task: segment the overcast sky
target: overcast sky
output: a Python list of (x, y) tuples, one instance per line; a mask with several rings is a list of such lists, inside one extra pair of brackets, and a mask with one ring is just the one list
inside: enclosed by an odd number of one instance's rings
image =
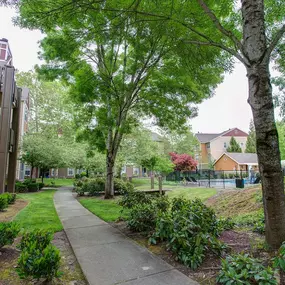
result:
[[(247, 102), (248, 88), (245, 68), (240, 64), (236, 64), (235, 72), (226, 75), (224, 81), (216, 90), (216, 95), (212, 98), (203, 102), (199, 107), (198, 116), (191, 121), (193, 132), (221, 132), (230, 128), (237, 127), (248, 132), (249, 123), (252, 116), (250, 108)], [(39, 49), (38, 42), (43, 36), (39, 31), (31, 31), (15, 27), (12, 23), (12, 17), (16, 15), (12, 9), (0, 7), (0, 14), (1, 23), (0, 28), (0, 38), (8, 38), (13, 56), (13, 62), (15, 67), (20, 71), (27, 71), (33, 68), (34, 65), (40, 63), (38, 56)]]

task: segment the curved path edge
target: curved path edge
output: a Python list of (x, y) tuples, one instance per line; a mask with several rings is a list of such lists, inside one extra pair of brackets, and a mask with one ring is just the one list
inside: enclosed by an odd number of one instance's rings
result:
[(113, 285), (117, 284), (134, 285), (197, 285), (199, 284), (177, 270), (173, 267), (133, 241), (119, 231), (90, 212), (79, 203), (74, 197), (70, 187), (62, 187), (54, 194), (54, 204), (67, 236), (77, 259), (87, 280), (90, 285)]

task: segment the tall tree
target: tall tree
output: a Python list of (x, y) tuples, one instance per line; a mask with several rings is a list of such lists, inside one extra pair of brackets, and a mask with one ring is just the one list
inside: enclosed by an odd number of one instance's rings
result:
[[(176, 43), (180, 42), (187, 43), (193, 58), (202, 54), (205, 58), (207, 52), (219, 49), (223, 51), (220, 55), (220, 63), (224, 63), (230, 57), (237, 59), (245, 66), (249, 85), (249, 92), (248, 101), (251, 107), (256, 131), (256, 144), (262, 183), (264, 211), (265, 215), (266, 241), (273, 248), (279, 247), (285, 238), (285, 207), (284, 184), (280, 161), (280, 153), (278, 141), (278, 136), (275, 123), (274, 112), (269, 64), (271, 59), (275, 59), (275, 63), (280, 66), (284, 59), (284, 37), (285, 27), (284, 18), (285, 8), (284, 1), (264, 0), (241, 0), (239, 7), (236, 1), (197, 0), (193, 1), (176, 0), (172, 1), (164, 0), (159, 1), (145, 0), (138, 1), (128, 0), (83, 1), (63, 0), (55, 3), (48, 0), (42, 1), (21, 0), (20, 5), (21, 18), (19, 22), (25, 26), (36, 27), (49, 30), (57, 24), (56, 28), (73, 14), (86, 16), (89, 11), (94, 12), (94, 18), (103, 13), (108, 16), (112, 15), (114, 19), (120, 19), (124, 16), (131, 19), (131, 23), (138, 21), (145, 24), (154, 23), (153, 30), (161, 29), (165, 37), (174, 39)], [(86, 22), (86, 17), (81, 21)]]
[(248, 153), (256, 153), (256, 137), (254, 124), (252, 120), (250, 121), (249, 132), (246, 143), (246, 147), (245, 152)]
[[(42, 17), (37, 17), (34, 12), (26, 14), (32, 7), (30, 1), (24, 1), (19, 3), (22, 16), (22, 24), (29, 27), (37, 26), (48, 34), (41, 44), (43, 50), (42, 57), (47, 60), (49, 64), (41, 68), (41, 72), (51, 76), (60, 76), (70, 84), (71, 95), (74, 100), (84, 108), (84, 118), (79, 126), (82, 131), (81, 137), (96, 145), (98, 149), (106, 153), (106, 163), (107, 175), (105, 193), (105, 198), (112, 198), (114, 194), (113, 180), (114, 174), (114, 167), (121, 141), (124, 135), (128, 133), (136, 122), (135, 118), (144, 114), (155, 117), (160, 126), (172, 128), (183, 127), (192, 111), (191, 103), (200, 103), (203, 98), (211, 96), (214, 88), (220, 81), (224, 66), (217, 62), (217, 52), (210, 52), (193, 57), (191, 52), (182, 42), (176, 43), (170, 38), (163, 36), (165, 30), (160, 31), (154, 22), (146, 23), (118, 16), (114, 17), (114, 13), (106, 14), (99, 13), (87, 8), (84, 13), (69, 13), (69, 9), (63, 9), (60, 17), (52, 23), (47, 17), (45, 22)], [(50, 5), (49, 0), (39, 2), (37, 8), (44, 12)], [(177, 49), (183, 54), (183, 58), (177, 55)], [(167, 32), (176, 32), (175, 27)], [(98, 32), (98, 27), (104, 28)]]
[(44, 134), (48, 137), (57, 137), (59, 132), (63, 132), (65, 136), (69, 136), (73, 133), (72, 126), (73, 115), (72, 114), (73, 106), (67, 96), (69, 90), (58, 81), (49, 82), (39, 79), (37, 74), (33, 71), (27, 72), (20, 72), (16, 74), (16, 78), (18, 86), (29, 88), (29, 133), (40, 133)]
[(229, 147), (228, 145), (227, 152), (231, 152), (240, 153), (242, 152), (242, 150), (240, 146), (234, 137), (231, 137)]

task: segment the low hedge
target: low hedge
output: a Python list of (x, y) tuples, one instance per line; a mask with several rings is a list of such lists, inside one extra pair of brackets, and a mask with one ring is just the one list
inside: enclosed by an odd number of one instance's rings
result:
[[(94, 196), (105, 191), (105, 187), (106, 179), (105, 177), (97, 177), (99, 178), (88, 179), (83, 182), (84, 181), (77, 182), (76, 185), (76, 191), (79, 196), (85, 195), (83, 194), (87, 192), (89, 196)], [(121, 194), (125, 194), (127, 192), (132, 191), (134, 190), (134, 186), (130, 182), (126, 182), (120, 179), (116, 178), (114, 180), (114, 189), (115, 193)]]
[(43, 188), (46, 185), (43, 183), (37, 183), (36, 180), (32, 179), (27, 179), (22, 182), (18, 181), (17, 181), (15, 185), (15, 189), (17, 193), (35, 192), (36, 192)]

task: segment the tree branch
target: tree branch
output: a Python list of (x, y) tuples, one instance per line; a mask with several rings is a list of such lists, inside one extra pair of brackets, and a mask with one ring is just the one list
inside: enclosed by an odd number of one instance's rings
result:
[(223, 26), (219, 21), (219, 20), (216, 16), (209, 8), (203, 0), (197, 0), (199, 4), (212, 21), (218, 30), (223, 34), (233, 41), (237, 49), (241, 51), (243, 50), (243, 48), (242, 44), (236, 36), (230, 31), (223, 27)]
[(285, 23), (278, 31), (268, 47), (265, 54), (264, 59), (265, 60), (269, 60), (271, 54), (274, 49), (278, 43), (279, 41), (283, 36), (285, 32)]
[(240, 61), (246, 66), (249, 66), (249, 63), (247, 59), (245, 58), (240, 54), (236, 51), (230, 48), (229, 48), (222, 44), (210, 41), (211, 42), (196, 41), (188, 40), (183, 42), (190, 44), (194, 44), (204, 46), (211, 46), (218, 47), (226, 51), (235, 57)]

